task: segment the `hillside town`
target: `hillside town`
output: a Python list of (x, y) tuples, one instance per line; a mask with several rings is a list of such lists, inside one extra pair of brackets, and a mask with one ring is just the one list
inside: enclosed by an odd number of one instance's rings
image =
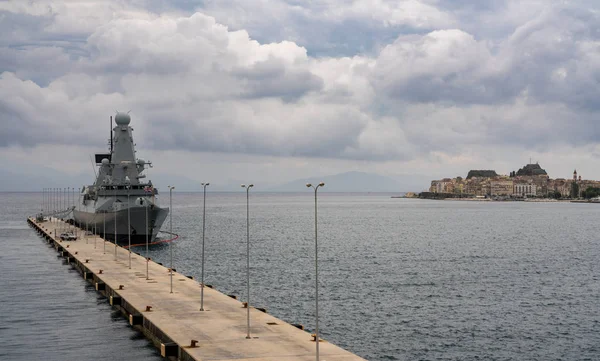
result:
[(483, 198), (506, 199), (545, 198), (562, 199), (573, 199), (598, 197), (600, 193), (600, 181), (583, 179), (575, 170), (571, 179), (559, 178), (551, 179), (545, 170), (537, 163), (531, 163), (507, 175), (499, 175), (493, 170), (470, 170), (466, 177), (447, 178), (432, 181), (428, 192), (423, 192), (420, 196), (424, 198)]

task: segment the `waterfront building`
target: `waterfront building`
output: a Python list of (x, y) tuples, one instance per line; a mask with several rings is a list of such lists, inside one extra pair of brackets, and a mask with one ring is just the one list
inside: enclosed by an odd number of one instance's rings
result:
[(490, 192), (491, 196), (509, 196), (514, 193), (513, 180), (509, 179), (495, 179), (490, 181)]
[(564, 179), (565, 178), (557, 178), (559, 179), (550, 180), (548, 187), (548, 191), (551, 192), (559, 192), (562, 198), (566, 198), (570, 196), (570, 194), (572, 186), (572, 181)]
[(537, 196), (537, 187), (535, 184), (531, 183), (515, 183), (514, 186), (513, 192), (513, 196), (518, 197), (533, 197)]
[(516, 171), (510, 172), (509, 176), (498, 175), (494, 170), (470, 170), (465, 180), (461, 177), (447, 178), (432, 181), (429, 191), (433, 193), (443, 193), (464, 196), (506, 196), (519, 198), (524, 197), (557, 197), (559, 193), (562, 198), (572, 198), (581, 197), (584, 191), (589, 188), (600, 188), (600, 181), (582, 179), (582, 175), (574, 171), (572, 179), (559, 178), (551, 179), (545, 170), (537, 163), (530, 163)]
[(445, 178), (441, 180), (433, 180), (430, 187), (429, 191), (433, 193), (453, 193), (455, 187), (454, 187), (452, 179), (448, 178)]

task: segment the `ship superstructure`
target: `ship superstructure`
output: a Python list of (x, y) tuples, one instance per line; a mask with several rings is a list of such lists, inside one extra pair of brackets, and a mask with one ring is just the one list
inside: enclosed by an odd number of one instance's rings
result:
[(151, 167), (151, 163), (135, 157), (135, 146), (132, 135), (133, 128), (129, 126), (131, 119), (128, 113), (117, 113), (115, 117), (115, 125), (111, 132), (111, 149), (109, 154), (96, 154), (96, 163), (98, 170), (96, 180), (93, 184), (82, 187), (78, 204), (73, 211), (74, 219), (79, 226), (101, 235), (105, 235), (105, 239), (116, 240), (120, 243), (128, 243), (130, 236), (132, 244), (150, 242), (155, 238), (168, 214), (169, 209), (160, 207), (158, 197), (158, 191), (146, 177), (144, 170)]

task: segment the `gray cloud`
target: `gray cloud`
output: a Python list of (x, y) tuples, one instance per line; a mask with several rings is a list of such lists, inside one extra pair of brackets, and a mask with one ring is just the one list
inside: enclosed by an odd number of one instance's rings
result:
[(574, 108), (586, 108), (597, 110), (600, 87), (597, 80), (600, 66), (596, 44), (600, 40), (599, 17), (594, 12), (566, 7), (552, 7), (516, 29), (514, 33), (496, 48), (490, 49), (484, 41), (479, 41), (469, 34), (458, 30), (445, 30), (417, 36), (401, 37), (384, 49), (379, 57), (374, 83), (381, 92), (393, 98), (416, 102), (447, 102), (463, 104), (494, 104), (512, 102), (526, 91), (529, 100), (544, 103), (565, 103)]
[(323, 85), (323, 81), (312, 73), (306, 69), (294, 70), (296, 69), (290, 69), (280, 60), (271, 57), (266, 60), (258, 62), (247, 68), (241, 68), (233, 71), (232, 74), (241, 79), (247, 89), (248, 95), (254, 97), (280, 97), (287, 100), (296, 99), (301, 96), (310, 91), (317, 91), (321, 89)]
[(451, 13), (442, 11), (428, 1), (414, 0), (381, 0), (375, 1), (365, 0), (347, 1), (327, 0), (316, 2), (289, 0), (263, 0), (259, 1), (241, 0), (209, 0), (203, 2), (202, 6), (198, 8), (234, 29), (246, 29), (260, 42), (276, 42), (284, 40), (291, 40), (308, 49), (311, 55), (328, 56), (353, 55), (357, 53), (370, 53), (396, 38), (399, 33), (423, 33), (435, 29), (456, 26), (456, 21)]
[[(376, 2), (371, 17), (362, 10), (366, 2), (344, 3), (324, 2), (322, 7), (297, 2), (263, 1), (246, 20), (235, 10), (228, 15), (223, 8), (237, 4), (243, 13), (250, 2), (206, 2), (206, 9), (221, 19), (231, 16), (232, 29), (203, 13), (153, 13), (131, 5), (108, 2), (99, 5), (98, 13), (84, 12), (87, 22), (74, 21), (79, 10), (67, 8), (49, 15), (36, 7), (5, 10), (4, 17), (20, 29), (20, 34), (0, 48), (0, 113), (7, 124), (0, 140), (0, 147), (73, 142), (80, 145), (103, 144), (107, 118), (115, 109), (132, 111), (137, 141), (152, 149), (356, 160), (399, 161), (458, 158), (482, 148), (550, 151), (553, 145), (578, 146), (597, 142), (600, 134), (596, 126), (600, 71), (598, 16), (593, 12), (574, 5), (550, 6), (519, 23), (501, 39), (486, 40), (479, 32), (464, 30), (458, 20), (466, 13), (485, 13), (509, 9), (515, 4), (507, 0), (503, 5), (430, 2), (422, 1)], [(343, 32), (354, 23), (357, 29), (372, 29), (373, 36), (405, 31), (389, 41), (378, 38), (381, 48), (345, 40), (351, 54), (362, 46), (370, 50), (354, 56), (311, 56), (310, 50), (325, 46), (332, 39), (351, 39), (353, 32)], [(263, 29), (278, 28), (279, 35), (294, 40), (299, 29), (313, 27), (309, 36), (297, 41), (309, 45), (305, 48), (292, 41), (260, 42), (242, 28), (247, 25)], [(43, 34), (26, 33), (29, 17), (44, 19), (36, 30)], [(145, 3), (156, 12), (170, 7), (163, 2)], [(397, 11), (411, 9), (407, 15)]]

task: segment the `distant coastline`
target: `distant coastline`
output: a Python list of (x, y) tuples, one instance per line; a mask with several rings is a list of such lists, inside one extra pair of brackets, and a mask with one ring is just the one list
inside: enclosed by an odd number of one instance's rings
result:
[(563, 199), (541, 198), (518, 199), (512, 198), (501, 199), (474, 197), (465, 197), (459, 198), (455, 197), (443, 198), (434, 198), (422, 197), (418, 195), (414, 197), (402, 196), (391, 196), (390, 198), (420, 199), (425, 200), (457, 201), (466, 202), (516, 202), (539, 203), (575, 203), (596, 204), (600, 204), (600, 200), (596, 199)]
[(428, 191), (420, 193), (418, 197), (424, 199), (460, 199), (479, 200), (544, 202), (573, 201), (579, 203), (600, 203), (600, 181), (583, 179), (581, 175), (575, 169), (571, 178), (550, 178), (547, 172), (537, 163), (528, 163), (517, 171), (512, 171), (507, 175), (499, 175), (495, 170), (483, 169), (469, 171), (466, 177), (445, 178), (432, 181)]

